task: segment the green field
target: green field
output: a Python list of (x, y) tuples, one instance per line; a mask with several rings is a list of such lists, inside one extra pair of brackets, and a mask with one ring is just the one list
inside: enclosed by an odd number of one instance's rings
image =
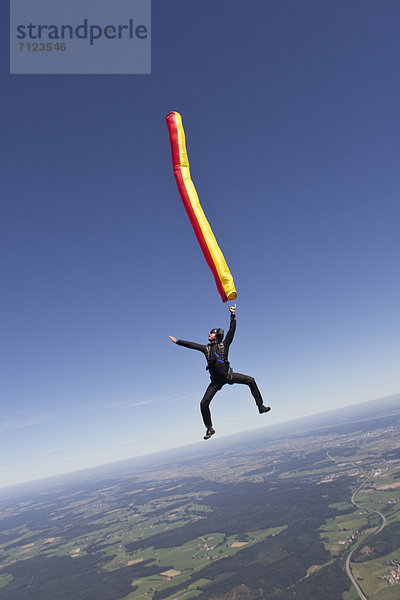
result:
[(387, 574), (393, 567), (385, 564), (392, 560), (400, 557), (400, 552), (397, 551), (375, 560), (368, 561), (363, 563), (352, 563), (352, 572), (366, 596), (372, 600), (400, 600), (400, 585), (390, 585), (383, 579), (378, 578)]
[(8, 574), (1, 575), (0, 573), (0, 588), (1, 588), (7, 585), (13, 578), (11, 575), (6, 575)]
[[(271, 536), (277, 535), (287, 527), (282, 526), (263, 530), (255, 531), (247, 533), (248, 541), (242, 542), (235, 536), (227, 536), (219, 532), (213, 532), (204, 537), (194, 539), (181, 546), (161, 549), (148, 548), (144, 551), (140, 551), (128, 557), (123, 550), (106, 566), (111, 569), (119, 568), (122, 559), (128, 566), (131, 561), (140, 561), (151, 560), (159, 566), (160, 575), (138, 578), (134, 578), (131, 583), (139, 588), (128, 596), (129, 600), (136, 600), (147, 597), (155, 591), (161, 589), (166, 589), (180, 585), (184, 593), (184, 598), (193, 597), (198, 594), (197, 588), (201, 585), (200, 579), (186, 589), (184, 585), (188, 578), (198, 571), (202, 570), (211, 561), (223, 560)], [(168, 569), (173, 569), (178, 573), (171, 576), (161, 574)]]

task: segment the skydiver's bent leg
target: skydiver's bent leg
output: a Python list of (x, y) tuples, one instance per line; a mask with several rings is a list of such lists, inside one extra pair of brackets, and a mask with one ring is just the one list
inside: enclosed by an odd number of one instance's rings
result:
[(212, 428), (212, 421), (209, 406), (212, 399), (216, 393), (220, 388), (210, 383), (206, 390), (206, 391), (202, 399), (200, 404), (201, 412), (203, 419), (203, 421), (207, 429)]
[(259, 389), (253, 377), (239, 373), (233, 372), (231, 381), (228, 383), (236, 383), (248, 385), (253, 396), (255, 400), (257, 406), (260, 412), (267, 412), (266, 410), (260, 411), (261, 407), (263, 407), (263, 400)]

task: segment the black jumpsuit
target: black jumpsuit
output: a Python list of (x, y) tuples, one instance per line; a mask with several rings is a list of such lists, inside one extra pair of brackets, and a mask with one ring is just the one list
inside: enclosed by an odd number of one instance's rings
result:
[(191, 349), (199, 350), (206, 356), (211, 382), (207, 388), (200, 405), (204, 423), (207, 428), (212, 427), (211, 415), (209, 406), (212, 399), (216, 393), (226, 384), (231, 384), (238, 383), (248, 385), (258, 407), (263, 406), (263, 400), (259, 389), (253, 377), (239, 373), (233, 372), (228, 361), (229, 347), (233, 339), (236, 327), (236, 320), (235, 315), (231, 313), (230, 328), (224, 340), (219, 342), (215, 340), (209, 344), (203, 345), (188, 341), (181, 340), (177, 340), (177, 344)]

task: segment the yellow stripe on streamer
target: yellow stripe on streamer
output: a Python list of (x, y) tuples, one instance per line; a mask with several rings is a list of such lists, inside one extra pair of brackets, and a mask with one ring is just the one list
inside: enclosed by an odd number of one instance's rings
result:
[(173, 168), (180, 196), (190, 220), (205, 258), (214, 276), (218, 290), (224, 302), (235, 299), (237, 295), (232, 276), (226, 262), (200, 204), (197, 193), (190, 175), (189, 163), (186, 149), (185, 136), (180, 113), (170, 112), (166, 118), (170, 138)]

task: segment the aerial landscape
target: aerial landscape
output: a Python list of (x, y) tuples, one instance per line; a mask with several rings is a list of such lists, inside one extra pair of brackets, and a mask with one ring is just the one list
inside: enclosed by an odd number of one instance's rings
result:
[(396, 396), (249, 432), (216, 440), (213, 446), (196, 445), (42, 481), (0, 490), (0, 587), (3, 600), (36, 600), (59, 599), (111, 600), (262, 599), (345, 599), (398, 600), (400, 596), (400, 397)]

